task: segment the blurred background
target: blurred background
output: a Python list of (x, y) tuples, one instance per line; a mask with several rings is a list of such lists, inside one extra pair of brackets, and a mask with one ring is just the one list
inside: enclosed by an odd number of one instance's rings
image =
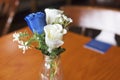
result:
[[(17, 4), (17, 7), (14, 13), (13, 21), (11, 23), (10, 27), (7, 33), (9, 33), (24, 27), (27, 25), (25, 21), (24, 22), (24, 17), (28, 14), (33, 12), (42, 11), (45, 9), (43, 8), (60, 8), (60, 6), (67, 5), (80, 5), (89, 6), (87, 5), (94, 6), (110, 8), (114, 8), (119, 10), (120, 8), (120, 0), (6, 0), (7, 1), (9, 2), (6, 4), (10, 3), (9, 7), (14, 5), (14, 2), (16, 1), (14, 8)], [(0, 35), (2, 34), (2, 29), (3, 31), (4, 26), (6, 23), (6, 17), (9, 15), (5, 16), (4, 13), (1, 12), (5, 12), (2, 9), (4, 5), (5, 7), (5, 0), (4, 0), (0, 0)], [(13, 8), (12, 10), (10, 15), (13, 15)], [(12, 19), (8, 20), (8, 22), (12, 21), (11, 20)], [(98, 31), (94, 33), (99, 33), (99, 31)], [(118, 35), (117, 39), (118, 37), (118, 40), (120, 40)], [(75, 30), (77, 32), (78, 29)], [(2, 3), (1, 3), (2, 1), (4, 2)], [(8, 11), (7, 13), (9, 13)], [(72, 30), (74, 31), (74, 29)]]

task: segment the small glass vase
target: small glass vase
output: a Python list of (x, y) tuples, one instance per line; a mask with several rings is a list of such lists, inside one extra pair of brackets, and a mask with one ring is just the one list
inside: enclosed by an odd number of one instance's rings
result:
[(42, 78), (39, 80), (62, 80), (62, 74), (61, 67), (61, 63), (60, 56), (52, 57), (45, 55), (43, 55), (43, 62), (41, 66), (43, 66), (40, 68), (42, 68), (40, 76)]

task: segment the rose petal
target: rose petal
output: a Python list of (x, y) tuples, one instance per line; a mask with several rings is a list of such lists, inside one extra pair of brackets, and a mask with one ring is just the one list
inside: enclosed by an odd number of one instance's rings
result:
[(45, 14), (41, 12), (36, 12), (38, 13), (33, 13), (28, 15), (28, 16), (25, 17), (25, 21), (26, 21), (29, 27), (32, 31), (34, 33), (36, 33), (41, 34), (44, 30), (43, 29), (46, 24)]

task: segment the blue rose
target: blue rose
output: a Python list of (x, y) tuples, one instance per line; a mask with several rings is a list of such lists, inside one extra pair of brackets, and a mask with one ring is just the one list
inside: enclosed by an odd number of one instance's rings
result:
[(25, 17), (25, 21), (26, 21), (30, 29), (31, 29), (33, 33), (38, 33), (39, 34), (43, 33), (44, 29), (45, 24), (46, 26), (46, 21), (45, 14), (41, 12), (36, 12), (38, 13), (33, 13), (28, 15), (28, 16)]

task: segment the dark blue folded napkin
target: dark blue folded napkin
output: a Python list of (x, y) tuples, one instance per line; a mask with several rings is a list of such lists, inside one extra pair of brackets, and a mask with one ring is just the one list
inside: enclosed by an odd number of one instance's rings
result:
[(104, 42), (93, 39), (92, 40), (85, 44), (85, 47), (98, 52), (103, 54), (109, 50), (109, 49), (112, 45)]

